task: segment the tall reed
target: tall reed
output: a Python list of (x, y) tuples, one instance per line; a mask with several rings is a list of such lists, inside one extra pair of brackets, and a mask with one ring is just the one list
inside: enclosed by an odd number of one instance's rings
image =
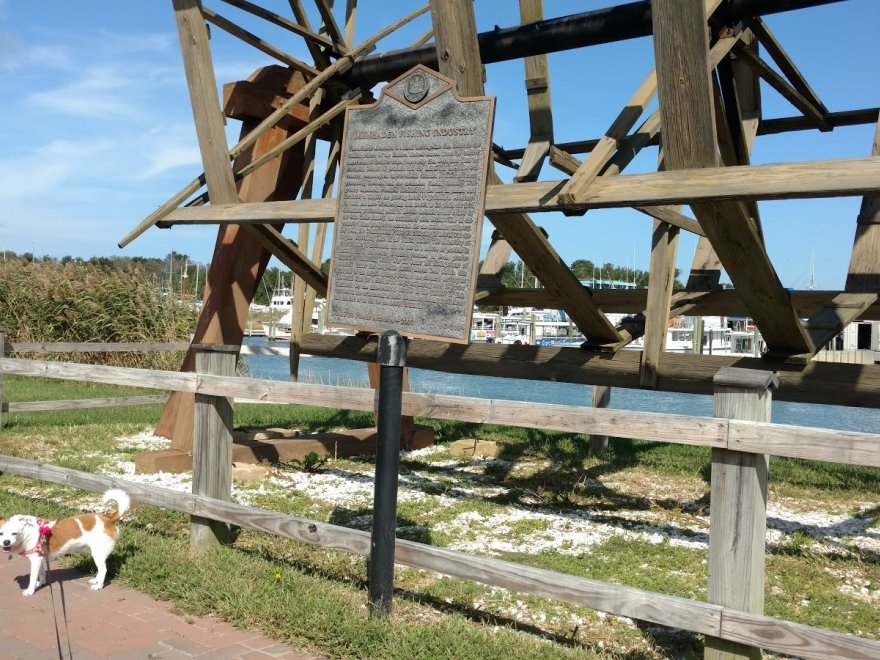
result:
[[(0, 263), (0, 328), (5, 328), (9, 342), (172, 342), (187, 341), (194, 330), (197, 316), (193, 305), (161, 294), (153, 281), (138, 269), (120, 271), (85, 263), (61, 263), (50, 261), (32, 263), (15, 260)], [(95, 353), (54, 356), (58, 359), (82, 362), (161, 369), (178, 369), (182, 359), (180, 354), (156, 353)]]

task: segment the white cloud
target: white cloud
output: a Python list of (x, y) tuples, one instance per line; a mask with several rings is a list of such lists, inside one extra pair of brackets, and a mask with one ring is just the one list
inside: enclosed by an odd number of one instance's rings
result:
[(97, 67), (86, 70), (80, 78), (62, 86), (33, 93), (27, 97), (28, 103), (63, 114), (96, 118), (119, 117), (131, 118), (141, 113), (137, 104), (126, 101), (121, 91), (131, 86), (132, 81), (121, 76), (111, 67)]
[(193, 167), (193, 176), (202, 168), (199, 150), (193, 136), (188, 139), (175, 140), (172, 135), (164, 136), (161, 140), (145, 145), (148, 158), (145, 169), (135, 176), (139, 180), (144, 180), (156, 177), (168, 171), (181, 167)]
[(0, 168), (5, 174), (0, 180), (0, 197), (7, 201), (54, 195), (61, 186), (66, 184), (82, 170), (84, 158), (106, 153), (111, 145), (99, 142), (85, 143), (68, 140), (57, 140), (36, 148), (20, 158), (8, 158), (0, 160)]

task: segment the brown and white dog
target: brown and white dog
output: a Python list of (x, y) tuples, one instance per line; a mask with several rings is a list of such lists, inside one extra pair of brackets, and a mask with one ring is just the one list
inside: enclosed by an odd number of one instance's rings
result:
[(47, 584), (47, 560), (61, 555), (70, 554), (89, 549), (97, 567), (96, 577), (90, 580), (91, 590), (100, 590), (104, 585), (107, 569), (106, 560), (114, 548), (118, 538), (117, 522), (130, 507), (130, 498), (123, 490), (111, 489), (104, 493), (102, 500), (105, 505), (112, 500), (116, 503), (116, 512), (108, 516), (102, 513), (88, 513), (53, 521), (46, 521), (30, 515), (15, 515), (0, 524), (0, 548), (7, 553), (17, 552), (29, 559), (31, 563), (29, 586), (21, 593), (26, 596), (33, 595), (37, 587)]

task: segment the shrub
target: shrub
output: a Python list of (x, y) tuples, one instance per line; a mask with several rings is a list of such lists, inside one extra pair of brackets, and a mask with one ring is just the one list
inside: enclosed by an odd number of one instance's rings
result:
[[(5, 328), (9, 342), (172, 342), (187, 341), (194, 330), (197, 316), (193, 306), (162, 295), (153, 281), (137, 268), (121, 271), (85, 263), (60, 263), (46, 260), (35, 264), (15, 260), (0, 263), (0, 328)], [(72, 361), (161, 369), (178, 369), (182, 359), (180, 354), (168, 353), (80, 353), (69, 355), (55, 354), (54, 358)]]

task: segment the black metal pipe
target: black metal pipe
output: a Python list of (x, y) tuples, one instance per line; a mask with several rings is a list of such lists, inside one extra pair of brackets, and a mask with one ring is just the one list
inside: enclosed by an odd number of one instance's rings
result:
[(372, 617), (384, 617), (390, 613), (392, 600), (399, 465), (403, 379), (403, 370), (406, 360), (406, 340), (394, 331), (388, 331), (379, 337), (377, 361), (380, 365), (376, 466), (375, 470), (373, 515), (369, 569), (369, 610)]
[[(477, 35), (482, 63), (490, 63), (647, 36), (652, 33), (650, 0), (641, 1), (507, 28), (499, 28)], [(350, 85), (369, 85), (393, 79), (419, 63), (436, 69), (438, 64), (434, 45), (391, 51), (358, 59), (345, 76)], [(759, 16), (835, 3), (844, 0), (727, 0), (714, 15), (722, 21), (734, 23), (748, 16)]]

